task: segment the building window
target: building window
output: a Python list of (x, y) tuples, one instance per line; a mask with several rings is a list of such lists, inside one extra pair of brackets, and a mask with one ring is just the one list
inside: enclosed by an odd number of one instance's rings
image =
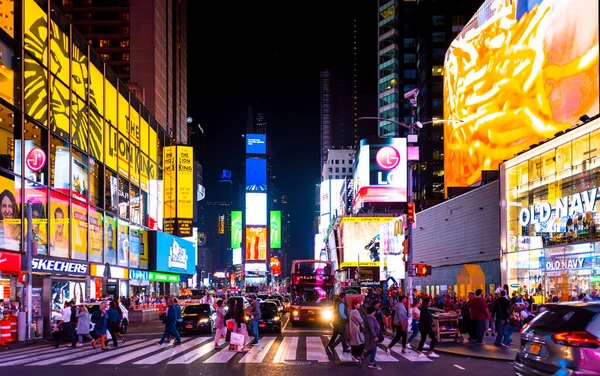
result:
[(341, 163), (344, 164), (345, 162), (345, 160), (341, 160)]
[(130, 14), (128, 12), (124, 12), (119, 14), (119, 19), (122, 20), (129, 20), (130, 18)]
[(445, 40), (445, 32), (433, 32), (432, 35), (432, 42), (444, 42)]
[(331, 180), (332, 179), (332, 175), (329, 175), (329, 179)]
[(353, 171), (353, 169), (351, 168), (347, 169), (350, 170), (347, 172), (352, 173)]
[(339, 175), (335, 175), (335, 179), (339, 179)]
[(99, 42), (99, 47), (110, 47), (110, 39), (100, 39)]
[(344, 166), (342, 169), (342, 173), (346, 173), (346, 169)]
[(435, 26), (440, 26), (445, 24), (445, 16), (443, 15), (433, 15), (432, 18), (432, 24)]
[(404, 41), (404, 48), (415, 48), (417, 44), (415, 38), (405, 38)]
[(335, 170), (336, 174), (337, 173), (341, 172), (338, 170), (340, 170), (339, 167), (336, 167)]
[(404, 54), (404, 63), (416, 63), (416, 54)]
[(339, 164), (339, 160), (335, 160), (335, 164)]
[(433, 48), (432, 51), (432, 59), (439, 61), (444, 59), (446, 51), (446, 49), (442, 48)]
[(432, 75), (435, 76), (443, 76), (443, 66), (433, 66), (432, 69)]
[(417, 74), (415, 69), (405, 69), (404, 72), (404, 78), (407, 79), (416, 79)]
[(130, 53), (128, 52), (124, 53), (121, 54), (121, 59), (125, 61), (129, 61), (130, 59)]
[(130, 47), (130, 40), (128, 39), (124, 39), (126, 40), (121, 40), (120, 43), (120, 47), (125, 48)]
[(352, 160), (349, 160), (348, 164), (352, 164)]
[(98, 55), (105, 61), (109, 61), (110, 59), (110, 55), (107, 53), (102, 53)]

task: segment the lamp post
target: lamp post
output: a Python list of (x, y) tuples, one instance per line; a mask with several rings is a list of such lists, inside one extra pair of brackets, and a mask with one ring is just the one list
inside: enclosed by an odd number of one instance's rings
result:
[[(423, 122), (415, 121), (417, 102), (418, 90), (415, 90), (412, 96), (408, 98), (411, 104), (411, 124), (379, 117), (359, 117), (358, 120), (371, 120), (386, 121), (403, 127), (408, 129), (409, 133), (407, 142), (409, 146), (414, 146), (418, 141), (415, 133), (425, 125), (441, 122), (463, 122), (463, 120), (451, 120), (437, 119)], [(408, 242), (408, 249), (406, 261), (407, 287), (407, 294), (409, 306), (408, 315), (410, 321), (412, 315), (413, 295), (412, 291), (413, 289), (413, 252), (412, 229), (412, 224), (408, 223), (406, 235)], [(412, 172), (415, 161), (407, 161), (408, 165), (407, 172), (407, 203), (413, 203), (413, 195)]]

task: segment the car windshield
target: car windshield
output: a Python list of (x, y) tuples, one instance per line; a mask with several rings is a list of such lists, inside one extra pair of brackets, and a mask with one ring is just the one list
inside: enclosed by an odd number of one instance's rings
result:
[(267, 302), (263, 302), (265, 303), (261, 303), (260, 307), (261, 309), (261, 313), (277, 314), (277, 305), (276, 307), (275, 303)]
[(317, 286), (313, 287), (308, 287), (294, 286), (294, 293), (293, 304), (307, 304), (328, 305), (332, 304), (332, 298), (333, 294), (332, 289), (326, 290), (322, 288)]
[(182, 313), (187, 314), (193, 314), (210, 313), (210, 306), (207, 304), (201, 304), (199, 305), (188, 305), (183, 308)]

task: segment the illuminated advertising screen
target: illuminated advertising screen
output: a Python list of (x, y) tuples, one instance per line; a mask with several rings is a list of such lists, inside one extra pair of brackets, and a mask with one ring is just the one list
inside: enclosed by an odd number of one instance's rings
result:
[(246, 227), (246, 241), (245, 246), (246, 261), (265, 261), (267, 256), (267, 227)]
[(231, 248), (240, 248), (242, 241), (242, 211), (231, 211)]
[(375, 143), (371, 143), (367, 140), (362, 140), (358, 158), (355, 180), (355, 187), (354, 210), (359, 209), (363, 203), (396, 202), (406, 202), (407, 198), (407, 143), (405, 138), (389, 138), (387, 139), (380, 139)]
[(246, 225), (257, 226), (267, 226), (267, 193), (246, 193)]
[(341, 191), (342, 187), (345, 183), (345, 179), (332, 179), (334, 180), (327, 179), (321, 183), (320, 188), (320, 217), (321, 215), (320, 229), (328, 227), (332, 218), (334, 218), (338, 215), (338, 211), (340, 207)]
[(240, 248), (234, 248), (232, 252), (232, 264), (235, 265), (241, 265), (242, 263), (242, 249)]
[(599, 113), (598, 0), (549, 0), (523, 1), (487, 0), (464, 29), (452, 43), (446, 55), (444, 67), (444, 118), (463, 121), (444, 123), (444, 165), (445, 187), (468, 186), (480, 181), (484, 170), (497, 170), (501, 162), (573, 126), (584, 113), (590, 116)]
[(394, 217), (347, 217), (342, 219), (340, 233), (341, 237), (342, 255), (342, 263), (355, 262), (369, 262), (380, 263), (380, 228), (381, 224), (392, 220)]
[(161, 272), (192, 275), (196, 272), (195, 263), (195, 251), (194, 244), (187, 240), (162, 232), (157, 231), (150, 234), (151, 249), (157, 249), (155, 259), (151, 261), (152, 266), (156, 267), (151, 269)]
[(281, 248), (281, 211), (270, 211), (270, 248)]
[(260, 158), (246, 158), (246, 191), (266, 192), (267, 188), (267, 163), (266, 159)]
[(266, 154), (266, 134), (246, 134), (246, 154)]
[(272, 257), (270, 257), (270, 265), (271, 271), (273, 274), (273, 276), (280, 276), (281, 274), (281, 263), (278, 257), (274, 256)]
[(187, 237), (192, 236), (193, 204), (194, 189), (193, 178), (193, 148), (188, 146), (172, 146), (164, 148), (163, 155), (163, 169), (164, 173), (163, 180), (164, 204), (164, 230), (168, 233), (183, 237)]

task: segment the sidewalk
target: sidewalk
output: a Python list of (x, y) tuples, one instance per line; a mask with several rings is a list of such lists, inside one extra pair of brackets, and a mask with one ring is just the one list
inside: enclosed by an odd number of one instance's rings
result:
[(25, 347), (43, 344), (49, 344), (48, 339), (46, 338), (36, 338), (31, 340), (23, 341), (16, 341), (10, 342), (4, 345), (0, 346), (0, 354), (1, 354), (6, 351), (17, 349), (20, 349)]
[[(513, 333), (513, 344), (508, 348), (494, 346), (495, 336), (484, 336), (484, 345), (469, 343), (465, 337), (465, 343), (446, 342), (440, 343), (436, 345), (435, 351), (441, 353), (467, 357), (506, 361), (514, 361), (519, 348), (519, 340), (517, 339), (520, 333)], [(416, 351), (420, 338), (420, 333), (411, 343), (412, 349)], [(394, 334), (386, 330), (385, 334), (393, 338)], [(427, 344), (431, 343), (428, 339)], [(412, 332), (407, 333), (410, 336)]]

